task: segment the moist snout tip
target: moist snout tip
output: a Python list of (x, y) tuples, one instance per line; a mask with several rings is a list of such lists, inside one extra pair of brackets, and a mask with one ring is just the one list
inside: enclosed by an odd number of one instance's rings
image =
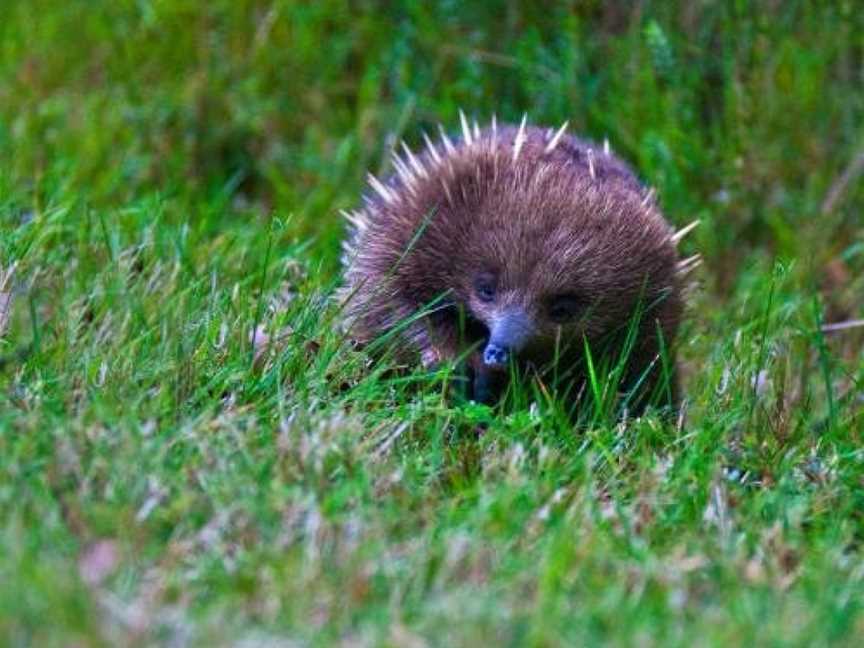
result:
[(499, 368), (505, 366), (509, 359), (509, 352), (507, 348), (490, 342), (485, 348), (483, 354), (483, 361), (486, 366), (495, 368)]

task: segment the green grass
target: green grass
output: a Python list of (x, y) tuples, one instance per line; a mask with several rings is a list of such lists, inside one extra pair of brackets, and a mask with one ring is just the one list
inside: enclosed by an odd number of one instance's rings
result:
[[(0, 265), (15, 268), (7, 330), (0, 341), (0, 642), (12, 646), (207, 645), (707, 645), (859, 645), (864, 634), (864, 399), (864, 328), (822, 333), (823, 324), (864, 318), (864, 185), (853, 164), (864, 148), (864, 14), (854, 2), (677, 3), (561, 3), (550, 9), (526, 3), (357, 3), (253, 0), (4, 0), (0, 19)], [(687, 417), (679, 423), (647, 418), (622, 424), (604, 418), (574, 429), (542, 393), (528, 386), (504, 412), (443, 398), (446, 377), (396, 372), (387, 360), (373, 362), (341, 339), (330, 294), (338, 283), (339, 209), (357, 204), (366, 170), (384, 170), (394, 136), (415, 142), (438, 121), (453, 127), (459, 106), (479, 117), (559, 123), (612, 144), (657, 189), (666, 215), (677, 225), (703, 220), (683, 247), (706, 258), (681, 337)], [(250, 337), (258, 327), (269, 336), (256, 352)]]

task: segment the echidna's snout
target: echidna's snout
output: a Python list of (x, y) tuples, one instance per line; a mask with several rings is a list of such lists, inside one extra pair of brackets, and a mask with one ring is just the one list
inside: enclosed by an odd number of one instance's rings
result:
[(511, 307), (501, 311), (491, 321), (489, 339), (483, 351), (483, 362), (488, 368), (499, 369), (505, 367), (509, 361), (510, 357), (520, 351), (533, 334), (534, 328), (532, 320), (523, 309)]

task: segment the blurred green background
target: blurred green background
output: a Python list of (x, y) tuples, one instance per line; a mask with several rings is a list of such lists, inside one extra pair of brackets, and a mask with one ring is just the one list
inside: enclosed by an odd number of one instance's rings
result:
[(395, 137), (419, 143), (421, 130), (455, 125), (458, 106), (479, 119), (518, 119), (524, 111), (536, 122), (557, 124), (569, 119), (574, 131), (609, 140), (659, 192), (672, 221), (704, 218), (700, 242), (719, 287), (727, 288), (752, 250), (821, 262), (846, 251), (859, 235), (860, 182), (855, 183), (827, 215), (820, 210), (831, 186), (864, 144), (861, 55), (864, 20), (857, 2), (630, 2), (522, 3), (406, 2), (94, 1), (7, 0), (1, 12), (0, 134), (6, 182), (29, 184), (31, 201), (43, 200), (53, 185), (73, 187), (82, 201), (107, 205), (156, 191), (169, 196), (224, 196), (225, 207), (210, 215), (194, 214), (214, 227), (236, 210), (244, 218), (291, 213), (298, 230), (322, 241), (317, 253), (333, 259), (337, 208), (355, 204), (366, 168), (381, 169)]
[[(864, 327), (824, 333), (822, 325), (864, 318), (864, 11), (859, 1), (604, 2), (300, 2), (283, 0), (5, 0), (0, 3), (0, 269), (15, 267), (6, 329), (0, 337), (0, 643), (11, 645), (574, 645), (859, 645), (864, 631), (862, 396)], [(456, 128), (459, 108), (481, 121), (529, 119), (609, 141), (657, 191), (670, 222), (702, 221), (683, 248), (706, 259), (681, 337), (688, 421), (604, 421), (577, 431), (535, 390), (522, 409), (504, 413), (442, 399), (440, 381), (397, 375), (348, 348), (336, 331), (332, 294), (343, 227), (337, 211), (358, 204), (367, 170), (387, 173), (389, 151), (400, 138), (419, 146), (422, 132)], [(266, 332), (266, 349), (249, 338), (255, 329)]]

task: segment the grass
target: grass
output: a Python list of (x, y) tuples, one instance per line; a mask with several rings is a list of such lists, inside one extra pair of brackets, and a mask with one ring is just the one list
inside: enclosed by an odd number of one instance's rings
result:
[[(518, 3), (373, 3), (157, 0), (6, 0), (0, 14), (0, 265), (15, 268), (0, 355), (0, 639), (9, 646), (214, 645), (858, 645), (864, 632), (863, 328), (823, 332), (823, 325), (864, 317), (864, 185), (854, 163), (864, 147), (864, 14), (852, 3), (559, 3), (550, 8)], [(338, 282), (339, 210), (357, 203), (366, 169), (381, 170), (396, 136), (414, 143), (439, 120), (453, 127), (459, 105), (470, 114), (561, 124), (610, 143), (655, 186), (671, 222), (703, 221), (683, 246), (705, 257), (680, 343), (688, 416), (679, 423), (649, 417), (619, 425), (606, 417), (575, 428), (531, 385), (503, 412), (443, 398), (444, 378), (394, 372), (391, 362), (370, 360), (341, 339), (331, 295)]]

